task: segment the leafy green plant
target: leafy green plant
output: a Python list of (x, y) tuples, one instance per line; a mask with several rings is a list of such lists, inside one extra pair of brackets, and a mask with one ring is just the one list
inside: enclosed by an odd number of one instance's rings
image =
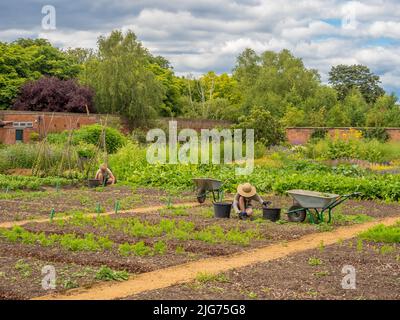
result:
[(376, 226), (371, 228), (364, 232), (363, 232), (359, 235), (360, 239), (362, 239), (375, 242), (394, 243), (400, 243), (400, 223), (395, 224), (397, 225), (390, 226), (386, 226), (382, 224)]
[(197, 281), (204, 284), (204, 283), (213, 282), (222, 282), (224, 283), (229, 282), (229, 278), (224, 274), (216, 274), (205, 272), (201, 272), (196, 275), (196, 281)]
[(152, 255), (153, 251), (151, 247), (147, 246), (143, 241), (141, 241), (134, 244), (125, 243), (120, 245), (118, 249), (120, 254), (124, 256), (128, 256), (132, 254), (136, 255), (137, 256), (141, 256)]
[(20, 274), (24, 277), (28, 277), (31, 275), (32, 269), (31, 271), (31, 266), (22, 259), (21, 259), (17, 261), (14, 267), (15, 267), (16, 270), (20, 272)]
[(129, 273), (125, 271), (116, 271), (106, 266), (102, 266), (98, 271), (96, 274), (95, 278), (96, 280), (107, 281), (125, 281), (129, 279)]
[(316, 257), (310, 257), (308, 261), (308, 264), (311, 266), (317, 266), (322, 265), (322, 260)]
[(393, 253), (395, 251), (395, 247), (392, 245), (383, 245), (379, 250), (380, 254), (386, 254)]

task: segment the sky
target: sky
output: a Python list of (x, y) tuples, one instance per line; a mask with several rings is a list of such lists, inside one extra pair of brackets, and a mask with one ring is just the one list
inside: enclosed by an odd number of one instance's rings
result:
[[(326, 84), (331, 66), (342, 64), (364, 64), (381, 77), (383, 87), (390, 93), (395, 92), (400, 97), (400, 0), (376, 0), (354, 1), (332, 0), (165, 0), (84, 0), (80, 1), (62, 0), (0, 0), (0, 41), (11, 41), (21, 37), (46, 38), (59, 48), (78, 47), (95, 48), (98, 35), (107, 35), (112, 29), (133, 30), (141, 42), (155, 55), (162, 55), (170, 61), (178, 75), (192, 74), (196, 76), (212, 70), (218, 73), (231, 72), (235, 64), (236, 58), (245, 48), (252, 48), (260, 53), (266, 50), (280, 51), (287, 48), (296, 56), (302, 58), (307, 68), (317, 69), (321, 75), (322, 81)], [(46, 6), (52, 6), (55, 10), (55, 15), (50, 14)]]

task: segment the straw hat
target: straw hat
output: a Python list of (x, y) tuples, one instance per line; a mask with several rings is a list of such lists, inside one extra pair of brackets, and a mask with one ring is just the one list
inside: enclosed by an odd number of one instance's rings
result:
[(249, 183), (243, 183), (245, 184), (241, 184), (237, 187), (237, 191), (241, 196), (246, 197), (251, 197), (255, 195), (256, 193), (256, 188)]

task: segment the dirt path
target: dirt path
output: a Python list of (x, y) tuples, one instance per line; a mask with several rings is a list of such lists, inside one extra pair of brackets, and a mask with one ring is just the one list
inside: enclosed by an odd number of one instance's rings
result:
[[(41, 218), (39, 219), (35, 219), (16, 221), (9, 221), (0, 223), (0, 228), (11, 228), (15, 226), (21, 226), (30, 223), (42, 223), (49, 222), (49, 218)], [(163, 209), (168, 208), (164, 204), (159, 206), (154, 206), (137, 208), (125, 210), (119, 210), (117, 214), (130, 213), (147, 213), (156, 212)], [(172, 206), (176, 208), (179, 207), (193, 207), (201, 205), (197, 202), (188, 202), (186, 203), (181, 203), (175, 204)], [(54, 217), (53, 221), (62, 220), (68, 220), (74, 216), (64, 216), (62, 217)], [(100, 213), (101, 216), (113, 215), (116, 212), (114, 211), (109, 211), (104, 213)], [(98, 215), (97, 213), (89, 213), (84, 216), (90, 217), (94, 217)]]
[(122, 298), (146, 291), (164, 288), (169, 286), (194, 280), (199, 272), (218, 273), (228, 271), (228, 270), (284, 257), (290, 254), (319, 247), (322, 241), (324, 245), (335, 244), (339, 239), (344, 240), (355, 237), (359, 233), (378, 224), (390, 225), (400, 220), (399, 217), (389, 217), (372, 222), (345, 227), (341, 227), (333, 231), (307, 235), (298, 240), (288, 242), (269, 246), (233, 255), (221, 257), (205, 259), (138, 275), (133, 277), (127, 281), (116, 283), (103, 283), (88, 289), (74, 289), (62, 295), (51, 295), (35, 298), (38, 300), (47, 300), (51, 299), (60, 300), (75, 300), (113, 299)]

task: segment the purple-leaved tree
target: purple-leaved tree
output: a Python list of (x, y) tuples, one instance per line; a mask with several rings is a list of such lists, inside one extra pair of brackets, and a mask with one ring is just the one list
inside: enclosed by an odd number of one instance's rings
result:
[(74, 79), (66, 80), (62, 80), (55, 77), (43, 77), (35, 81), (28, 82), (21, 88), (20, 93), (15, 102), (12, 108), (13, 110), (26, 111), (68, 112), (77, 113), (86, 113), (87, 109), (92, 113), (96, 112), (93, 102), (94, 91), (89, 88), (81, 85)]

